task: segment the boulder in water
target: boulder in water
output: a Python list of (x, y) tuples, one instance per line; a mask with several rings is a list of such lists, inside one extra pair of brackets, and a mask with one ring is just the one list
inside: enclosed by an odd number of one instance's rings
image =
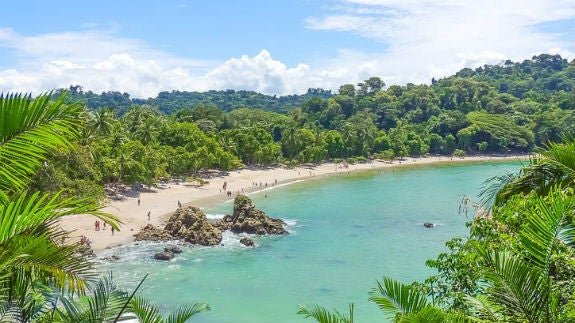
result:
[(219, 245), (222, 239), (222, 234), (221, 230), (209, 223), (203, 211), (196, 207), (190, 206), (186, 208), (180, 208), (173, 213), (164, 229), (169, 234), (176, 239), (181, 239), (193, 244), (197, 244), (206, 246)]
[(224, 218), (216, 223), (216, 226), (224, 230), (230, 230), (235, 233), (245, 233), (262, 235), (271, 234), (290, 234), (282, 226), (286, 223), (279, 219), (271, 218), (262, 211), (254, 206), (251, 199), (244, 195), (237, 195), (234, 201), (234, 205), (233, 214), (225, 216)]
[(254, 241), (252, 239), (245, 237), (241, 239), (240, 242), (241, 243), (246, 246), (249, 247), (253, 247), (254, 245)]
[(166, 252), (171, 252), (175, 254), (183, 253), (182, 252), (182, 250), (177, 246), (171, 245), (164, 248), (165, 253)]
[(174, 253), (173, 253), (169, 251), (164, 251), (162, 252), (156, 253), (153, 258), (157, 260), (168, 261), (174, 258)]

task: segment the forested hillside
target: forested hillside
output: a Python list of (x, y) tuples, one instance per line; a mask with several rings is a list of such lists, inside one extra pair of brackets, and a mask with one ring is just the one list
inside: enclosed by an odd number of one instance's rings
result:
[(131, 99), (127, 94), (113, 93), (96, 94), (72, 87), (66, 100), (75, 104), (86, 104), (91, 110), (86, 116), (86, 126), (78, 149), (70, 155), (63, 155), (43, 171), (53, 173), (39, 178), (51, 178), (49, 183), (36, 182), (43, 189), (65, 187), (77, 193), (86, 190), (90, 183), (120, 182), (129, 183), (152, 183), (161, 177), (193, 174), (201, 168), (231, 169), (244, 165), (295, 164), (328, 160), (355, 162), (375, 158), (389, 159), (430, 154), (455, 155), (482, 153), (528, 153), (536, 146), (544, 146), (550, 141), (558, 141), (563, 133), (575, 131), (575, 66), (559, 56), (541, 55), (519, 63), (508, 62), (498, 65), (462, 70), (455, 75), (441, 80), (433, 80), (431, 85), (386, 86), (380, 78), (373, 77), (356, 85), (344, 83), (335, 94), (319, 89), (310, 90), (306, 95), (277, 98), (245, 91), (212, 91), (204, 93), (181, 92), (161, 93), (157, 98), (145, 100)]

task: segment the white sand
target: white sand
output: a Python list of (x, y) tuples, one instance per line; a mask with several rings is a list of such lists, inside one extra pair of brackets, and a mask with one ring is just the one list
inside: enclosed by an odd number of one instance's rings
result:
[[(493, 160), (507, 160), (511, 159), (524, 160), (529, 156), (519, 156), (494, 157), (486, 156), (471, 156), (463, 158), (447, 157), (407, 158), (403, 161), (390, 163), (375, 161), (363, 164), (349, 165), (347, 168), (340, 164), (326, 163), (313, 167), (300, 166), (292, 169), (282, 168), (252, 169), (244, 169), (237, 171), (231, 171), (227, 176), (210, 179), (208, 184), (198, 188), (182, 184), (171, 183), (169, 187), (161, 188), (155, 188), (155, 192), (140, 193), (141, 205), (137, 203), (138, 197), (126, 198), (120, 201), (112, 201), (102, 210), (117, 216), (122, 222), (120, 231), (116, 231), (113, 236), (109, 226), (105, 230), (95, 231), (95, 216), (81, 215), (70, 216), (64, 219), (61, 224), (63, 228), (70, 231), (74, 230), (72, 236), (76, 239), (83, 235), (91, 241), (91, 245), (96, 253), (105, 249), (129, 243), (134, 241), (134, 235), (147, 224), (164, 225), (171, 214), (176, 210), (178, 201), (184, 205), (192, 205), (202, 208), (209, 207), (233, 198), (238, 193), (245, 193), (263, 189), (274, 186), (276, 182), (279, 184), (317, 176), (391, 167), (400, 167), (436, 163), (454, 163)], [(232, 192), (232, 197), (228, 197), (222, 188), (227, 181), (227, 190)], [(149, 221), (147, 216), (149, 211), (151, 216)], [(253, 182), (258, 184), (255, 188)]]

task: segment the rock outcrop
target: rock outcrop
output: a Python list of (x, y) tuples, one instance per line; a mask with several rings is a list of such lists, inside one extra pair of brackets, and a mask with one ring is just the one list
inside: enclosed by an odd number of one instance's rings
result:
[(254, 241), (252, 239), (245, 237), (241, 239), (240, 242), (241, 243), (246, 246), (249, 247), (255, 246), (254, 245)]
[(424, 227), (429, 228), (433, 228), (435, 226), (434, 223), (430, 222), (425, 222), (424, 225)]
[(222, 234), (221, 230), (209, 223), (203, 211), (196, 207), (191, 206), (186, 208), (179, 208), (170, 218), (164, 230), (175, 239), (179, 239), (193, 244), (197, 244), (207, 246), (220, 244), (222, 239)]
[(170, 245), (164, 248), (165, 253), (166, 252), (171, 252), (175, 254), (183, 253), (182, 252), (182, 251), (178, 246)]
[[(262, 211), (256, 208), (248, 197), (243, 195), (237, 195), (234, 204), (234, 210), (232, 215), (227, 215), (222, 219), (212, 224), (206, 217), (202, 210), (196, 207), (178, 208), (170, 218), (164, 229), (148, 224), (135, 236), (136, 241), (146, 240), (151, 241), (162, 241), (179, 240), (194, 244), (208, 246), (221, 244), (222, 238), (222, 231), (229, 230), (235, 233), (243, 233), (263, 235), (272, 234), (289, 234), (284, 228), (285, 223), (280, 219), (271, 218)], [(180, 248), (174, 245), (165, 247), (164, 251), (155, 254), (153, 259), (162, 260), (172, 260), (175, 254), (181, 252)], [(254, 240), (244, 237), (239, 241), (246, 246), (255, 246)]]
[(162, 229), (154, 226), (150, 224), (148, 224), (138, 233), (134, 235), (136, 241), (168, 241), (174, 239), (169, 233)]
[(161, 252), (154, 254), (154, 259), (158, 260), (167, 261), (168, 261), (174, 258), (174, 253), (170, 251), (165, 251)]
[(221, 230), (230, 230), (235, 233), (245, 233), (262, 235), (271, 234), (290, 234), (282, 227), (285, 223), (280, 219), (271, 218), (262, 211), (256, 208), (248, 197), (244, 195), (237, 195), (234, 202), (233, 215), (227, 215), (214, 225)]

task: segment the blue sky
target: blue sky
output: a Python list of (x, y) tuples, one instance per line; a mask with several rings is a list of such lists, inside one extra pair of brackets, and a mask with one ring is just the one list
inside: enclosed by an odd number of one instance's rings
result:
[(355, 84), (372, 76), (381, 77), (387, 84), (428, 83), (432, 77), (438, 78), (450, 75), (461, 68), (500, 63), (506, 59), (522, 60), (541, 53), (558, 53), (571, 60), (575, 52), (575, 2), (571, 0), (295, 0), (247, 0), (81, 1), (21, 1), (6, 1), (0, 13), (0, 91), (42, 92), (55, 88), (82, 85), (85, 90), (127, 92), (136, 97), (151, 97), (164, 90), (177, 90), (244, 89), (279, 95), (302, 93), (312, 86), (336, 90), (341, 84)]

